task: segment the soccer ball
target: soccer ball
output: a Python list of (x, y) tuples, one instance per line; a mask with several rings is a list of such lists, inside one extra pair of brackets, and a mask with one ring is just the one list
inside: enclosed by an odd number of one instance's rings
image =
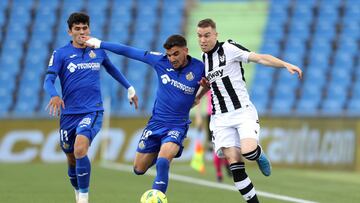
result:
[(142, 196), (140, 201), (142, 202), (140, 203), (167, 203), (167, 198), (165, 194), (158, 190), (154, 189), (149, 189), (151, 190), (147, 190)]

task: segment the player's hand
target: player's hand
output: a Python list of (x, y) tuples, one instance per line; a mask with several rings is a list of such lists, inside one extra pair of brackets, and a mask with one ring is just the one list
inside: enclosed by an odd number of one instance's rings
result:
[(65, 109), (65, 105), (62, 99), (58, 96), (55, 96), (51, 98), (46, 108), (47, 111), (49, 108), (49, 115), (55, 116), (59, 116), (61, 111), (61, 107), (63, 109)]
[(138, 110), (138, 98), (136, 94), (135, 96), (134, 96), (131, 98), (130, 105), (134, 104), (136, 110), (137, 108)]
[(133, 86), (130, 86), (128, 89), (128, 99), (130, 103), (131, 106), (134, 102), (135, 108), (136, 109), (138, 109), (138, 98), (136, 94), (136, 92)]
[(85, 44), (86, 46), (94, 48), (100, 48), (101, 43), (101, 39), (100, 41), (99, 39), (88, 36), (84, 36)]
[(298, 73), (296, 74), (298, 74), (298, 78), (301, 79), (302, 79), (302, 70), (298, 67), (289, 63), (285, 63), (284, 65), (287, 70), (292, 74)]
[(197, 83), (200, 84), (203, 88), (210, 89), (210, 83), (205, 77), (201, 77), (203, 78)]

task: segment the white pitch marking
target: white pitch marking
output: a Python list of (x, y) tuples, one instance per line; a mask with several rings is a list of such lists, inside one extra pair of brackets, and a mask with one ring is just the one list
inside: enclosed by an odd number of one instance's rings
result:
[[(208, 187), (216, 188), (226, 190), (237, 191), (237, 189), (232, 185), (214, 182), (200, 179), (171, 173), (170, 172), (169, 177), (172, 180), (194, 184), (195, 184)], [(257, 195), (273, 199), (281, 200), (290, 202), (299, 203), (318, 203), (316, 202), (302, 199), (281, 195), (256, 190), (257, 194)], [(124, 164), (114, 163), (102, 163), (101, 166), (105, 168), (118, 170), (128, 172), (132, 172), (133, 170), (133, 166)], [(156, 171), (152, 169), (149, 169), (146, 173), (146, 175), (155, 176), (156, 176)]]

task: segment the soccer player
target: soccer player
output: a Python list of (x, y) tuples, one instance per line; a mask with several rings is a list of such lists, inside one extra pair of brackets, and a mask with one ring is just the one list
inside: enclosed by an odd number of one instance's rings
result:
[[(84, 36), (89, 35), (90, 31), (89, 15), (82, 13), (72, 13), (67, 20), (69, 30), (68, 33), (72, 39), (68, 44), (54, 51), (51, 57), (45, 81), (44, 82), (44, 88), (51, 97), (48, 107), (50, 115), (57, 116), (61, 115), (60, 120), (60, 145), (67, 157), (68, 167), (68, 174), (71, 184), (75, 189), (76, 199), (77, 203), (88, 203), (88, 195), (91, 166), (87, 154), (89, 147), (102, 125), (103, 107), (100, 89), (100, 68), (102, 64), (106, 71), (122, 85), (128, 89), (128, 98), (131, 104), (134, 103), (136, 109), (138, 105), (138, 99), (135, 93), (135, 89), (131, 86), (127, 80), (110, 61), (103, 49), (93, 49), (86, 46)], [(54, 86), (54, 82), (57, 76), (59, 77), (62, 89), (62, 99), (58, 94)]]
[[(292, 74), (297, 73), (300, 79), (302, 76), (302, 71), (296, 66), (269, 55), (251, 52), (247, 49), (231, 40), (224, 42), (219, 42), (217, 39), (216, 23), (211, 19), (200, 20), (197, 26), (197, 34), (200, 47), (203, 52), (202, 57), (206, 71), (206, 79), (202, 79), (201, 86), (211, 86), (213, 110), (210, 125), (210, 129), (213, 133), (213, 139), (215, 151), (219, 156), (225, 156), (229, 162), (236, 188), (237, 188), (247, 202), (259, 202), (254, 187), (245, 171), (245, 166), (242, 157), (251, 161), (257, 161), (261, 171), (265, 176), (269, 176), (271, 172), (271, 166), (269, 161), (263, 152), (259, 144), (259, 133), (260, 129), (258, 117), (256, 109), (249, 99), (249, 96), (245, 86), (244, 70), (242, 66), (242, 62), (253, 62), (269, 66), (281, 68), (285, 68)], [(197, 96), (197, 100), (202, 97)]]
[(166, 55), (159, 53), (146, 51), (123, 45), (106, 42), (102, 42), (95, 38), (87, 40), (88, 45), (97, 48), (102, 48), (127, 57), (144, 62), (152, 66), (156, 71), (159, 83), (156, 98), (153, 109), (153, 113), (144, 130), (138, 144), (136, 156), (134, 162), (134, 173), (138, 175), (143, 175), (152, 165), (156, 164), (157, 173), (152, 188), (159, 190), (165, 194), (168, 186), (168, 176), (170, 163), (173, 159), (181, 156), (183, 149), (183, 141), (186, 135), (190, 122), (189, 117), (189, 113), (194, 101), (197, 92), (200, 86), (198, 82), (205, 76), (204, 64), (198, 60), (189, 56), (186, 39), (180, 35), (172, 35), (166, 41), (163, 46), (166, 51)]

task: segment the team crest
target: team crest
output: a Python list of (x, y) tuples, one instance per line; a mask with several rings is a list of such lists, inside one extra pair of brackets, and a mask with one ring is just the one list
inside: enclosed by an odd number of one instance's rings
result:
[(96, 56), (95, 52), (94, 52), (92, 49), (89, 53), (90, 58), (95, 58)]
[(69, 150), (70, 145), (66, 143), (65, 144), (64, 142), (62, 147), (67, 150), (68, 148)]
[(194, 78), (195, 77), (193, 73), (191, 72), (190, 72), (186, 74), (186, 78), (188, 81), (192, 81)]
[(144, 141), (140, 141), (140, 144), (139, 142), (138, 146), (140, 149), (144, 149), (145, 148), (145, 144)]

